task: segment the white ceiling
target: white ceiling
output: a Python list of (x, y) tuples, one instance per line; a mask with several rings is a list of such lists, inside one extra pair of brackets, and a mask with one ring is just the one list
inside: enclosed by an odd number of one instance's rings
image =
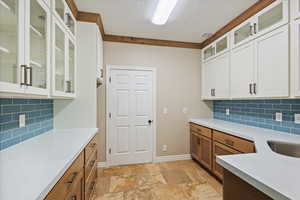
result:
[(158, 0), (76, 0), (76, 3), (80, 11), (96, 12), (101, 14), (106, 34), (120, 35), (127, 36), (148, 38), (189, 42), (201, 42), (205, 39), (200, 36), (205, 33), (213, 33), (215, 32), (259, 0), (179, 0), (177, 5), (166, 24), (162, 26), (158, 26), (151, 23), (151, 18), (156, 7)]

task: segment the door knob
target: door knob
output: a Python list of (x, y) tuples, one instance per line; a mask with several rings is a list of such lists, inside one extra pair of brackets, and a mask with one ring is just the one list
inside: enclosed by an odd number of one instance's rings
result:
[(153, 120), (148, 120), (148, 124), (151, 125), (153, 122)]

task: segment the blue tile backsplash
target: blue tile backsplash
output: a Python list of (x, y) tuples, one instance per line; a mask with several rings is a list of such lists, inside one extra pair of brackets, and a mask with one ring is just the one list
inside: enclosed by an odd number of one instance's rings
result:
[[(53, 100), (45, 99), (30, 99), (0, 98), (0, 150), (2, 150), (19, 143), (23, 141), (46, 132), (53, 129)], [(26, 126), (22, 128), (19, 128), (19, 114), (25, 114), (26, 118)]]
[[(270, 129), (290, 133), (296, 134), (300, 134), (300, 124), (294, 124), (294, 114), (300, 114), (300, 99), (277, 99), (275, 100), (222, 100), (214, 101), (214, 118), (217, 119), (229, 121), (247, 125)], [(283, 121), (279, 122), (275, 121), (275, 115), (276, 111), (283, 114)], [(226, 110), (228, 107), (230, 110), (230, 115), (226, 115)]]

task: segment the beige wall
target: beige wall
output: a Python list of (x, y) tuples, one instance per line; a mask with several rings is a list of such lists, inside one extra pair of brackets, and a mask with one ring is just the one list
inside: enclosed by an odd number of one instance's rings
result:
[[(201, 101), (201, 82), (200, 77), (201, 57), (200, 50), (176, 48), (141, 45), (108, 42), (104, 42), (104, 64), (119, 65), (127, 65), (149, 67), (153, 67), (157, 68), (157, 139), (157, 156), (189, 154), (189, 130), (188, 121), (190, 118), (211, 117), (212, 113), (211, 108), (211, 104)], [(99, 105), (98, 109), (100, 114), (99, 125), (101, 132), (100, 137), (101, 141), (100, 150), (100, 161), (105, 161), (105, 84), (98, 91), (98, 101)], [(168, 147), (167, 153), (162, 151), (162, 147), (165, 143)], [(184, 114), (181, 110), (185, 107), (188, 108), (188, 113)], [(168, 114), (163, 114), (163, 107), (168, 108)]]

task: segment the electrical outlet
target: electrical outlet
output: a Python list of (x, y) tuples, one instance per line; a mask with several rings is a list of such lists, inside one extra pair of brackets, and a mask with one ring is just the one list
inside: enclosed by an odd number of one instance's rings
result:
[(279, 122), (282, 122), (282, 113), (276, 113), (275, 116), (275, 120)]
[(230, 115), (230, 109), (228, 107), (226, 110), (226, 115)]
[(25, 114), (21, 114), (20, 116), (19, 114), (19, 128), (25, 127), (26, 125), (26, 118)]
[(167, 145), (163, 145), (162, 147), (162, 151), (165, 152), (167, 151)]
[(164, 107), (163, 110), (163, 114), (168, 114), (168, 108)]
[(184, 107), (182, 110), (183, 113), (186, 114), (188, 113), (188, 108)]
[(294, 122), (297, 124), (300, 124), (300, 114), (295, 114), (294, 118)]

